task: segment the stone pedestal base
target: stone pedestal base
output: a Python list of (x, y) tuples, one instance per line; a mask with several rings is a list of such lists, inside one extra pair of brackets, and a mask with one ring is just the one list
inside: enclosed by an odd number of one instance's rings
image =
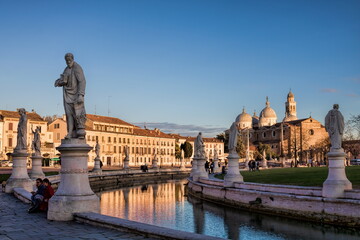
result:
[(102, 170), (100, 166), (100, 158), (98, 157), (97, 156), (94, 160), (94, 169), (93, 167), (92, 172), (97, 173), (102, 173)]
[(49, 200), (49, 208), (47, 216), (48, 220), (65, 221), (73, 220), (73, 213), (89, 211), (100, 213), (100, 202), (98, 197), (94, 193), (90, 187), (88, 176), (88, 164), (87, 166), (88, 152), (93, 148), (88, 145), (84, 139), (63, 139), (61, 145), (57, 149), (61, 154), (62, 164), (60, 174), (61, 178), (59, 187), (54, 196)]
[(267, 169), (268, 168), (267, 164), (267, 160), (265, 159), (264, 158), (261, 162), (261, 166), (263, 169)]
[(197, 167), (195, 172), (193, 176), (193, 180), (196, 181), (200, 180), (198, 179), (200, 178), (204, 178), (208, 179), (208, 173), (206, 171), (205, 166), (206, 158), (196, 158), (194, 156), (194, 160), (196, 159)]
[(186, 167), (185, 168), (185, 163), (184, 159), (181, 159), (180, 162), (180, 170), (184, 170)]
[(228, 169), (227, 173), (224, 178), (224, 187), (234, 187), (234, 182), (243, 182), (243, 178), (241, 174), (240, 175), (239, 162), (239, 157), (237, 153), (230, 153), (228, 157)]
[(34, 153), (31, 158), (32, 160), (32, 170), (30, 176), (31, 179), (35, 179), (39, 178), (43, 179), (45, 176), (45, 175), (42, 170), (42, 157), (38, 155), (34, 155)]
[(12, 173), (10, 177), (6, 182), (5, 191), (7, 193), (12, 193), (14, 188), (23, 188), (29, 192), (33, 191), (34, 184), (32, 180), (29, 177), (27, 170), (27, 157), (28, 155), (26, 151), (16, 151), (12, 154), (13, 160), (13, 162)]
[(322, 195), (323, 197), (332, 198), (339, 198), (344, 197), (344, 190), (348, 190), (352, 189), (352, 183), (348, 180), (346, 176), (344, 162), (346, 155), (342, 150), (336, 152), (334, 151), (327, 153), (329, 166), (328, 176), (326, 180), (323, 184)]
[(129, 163), (129, 159), (127, 158), (125, 158), (124, 161), (124, 169), (130, 169)]
[(214, 173), (220, 173), (221, 172), (221, 168), (220, 170), (218, 163), (219, 163), (219, 160), (217, 159), (215, 159), (213, 160), (214, 164), (214, 171), (213, 169)]
[(157, 170), (159, 170), (159, 168), (157, 164), (158, 164), (158, 160), (157, 159), (153, 159), (152, 162), (152, 169)]
[(197, 164), (196, 159), (193, 159), (191, 163), (192, 164), (192, 168), (190, 173), (190, 177), (192, 177), (192, 179), (195, 174), (197, 169)]
[(64, 221), (70, 221), (74, 219), (72, 214), (79, 212), (95, 212), (100, 213), (100, 204), (99, 199), (97, 195), (93, 194), (94, 195), (82, 196), (65, 196), (55, 195), (50, 199), (49, 204), (49, 209), (47, 215), (47, 220)]

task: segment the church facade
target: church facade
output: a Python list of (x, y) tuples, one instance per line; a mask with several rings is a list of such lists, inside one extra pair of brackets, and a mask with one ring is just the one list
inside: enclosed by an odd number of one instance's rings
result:
[(261, 144), (267, 144), (271, 149), (272, 156), (279, 157), (284, 157), (288, 159), (296, 159), (303, 163), (308, 159), (320, 161), (324, 160), (328, 145), (328, 135), (323, 125), (318, 121), (311, 117), (299, 119), (297, 117), (296, 104), (294, 94), (290, 91), (287, 96), (287, 100), (285, 103), (285, 117), (278, 123), (276, 112), (270, 107), (270, 103), (268, 97), (266, 100), (265, 108), (261, 111), (259, 116), (247, 114), (244, 109), (242, 113), (236, 118), (236, 122), (238, 129), (241, 134), (244, 143), (247, 143), (248, 138), (250, 149), (249, 153), (251, 158), (257, 146)]

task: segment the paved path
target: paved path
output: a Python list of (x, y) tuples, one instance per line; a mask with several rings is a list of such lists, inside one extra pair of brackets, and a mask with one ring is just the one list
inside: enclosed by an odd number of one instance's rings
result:
[(96, 227), (71, 221), (72, 222), (64, 222), (48, 221), (46, 218), (46, 213), (41, 212), (41, 213), (28, 214), (27, 211), (29, 205), (22, 202), (10, 194), (0, 193), (0, 240), (49, 240), (60, 240), (87, 239), (87, 240), (94, 239), (112, 239), (127, 240), (150, 239), (143, 236), (113, 230), (104, 228)]

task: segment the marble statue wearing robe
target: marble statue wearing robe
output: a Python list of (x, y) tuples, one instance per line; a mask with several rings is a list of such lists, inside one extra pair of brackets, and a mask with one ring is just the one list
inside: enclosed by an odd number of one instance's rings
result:
[(63, 73), (59, 79), (55, 81), (55, 87), (63, 87), (63, 100), (66, 117), (67, 127), (68, 133), (65, 138), (85, 138), (85, 130), (86, 114), (85, 110), (84, 99), (86, 83), (85, 77), (82, 69), (80, 65), (75, 62), (72, 54), (66, 54), (65, 59), (68, 66), (65, 69)]
[(38, 127), (34, 130), (36, 131), (32, 131), (33, 135), (34, 135), (32, 145), (32, 149), (35, 153), (36, 156), (41, 156), (41, 149), (40, 151), (41, 146), (40, 133), (40, 128)]
[(338, 110), (339, 106), (338, 104), (334, 104), (333, 109), (329, 111), (325, 118), (325, 128), (329, 135), (331, 144), (331, 149), (341, 149), (342, 140), (342, 136), (344, 131), (344, 118), (340, 111)]
[(15, 148), (15, 150), (26, 150), (27, 148), (27, 121), (26, 110), (23, 108), (18, 109), (18, 111), (20, 115), (20, 117), (17, 130), (17, 144)]
[(228, 147), (229, 153), (236, 153), (237, 142), (238, 136), (238, 130), (235, 122), (233, 122), (230, 128), (229, 133), (229, 138)]
[(96, 142), (95, 148), (96, 158), (100, 158), (100, 150), (101, 148), (98, 142)]
[(200, 132), (195, 140), (194, 144), (195, 152), (194, 157), (203, 158), (205, 158), (205, 155), (204, 142), (202, 138), (202, 133)]

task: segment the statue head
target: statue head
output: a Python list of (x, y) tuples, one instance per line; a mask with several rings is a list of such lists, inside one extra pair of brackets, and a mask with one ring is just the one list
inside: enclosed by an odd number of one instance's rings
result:
[(20, 108), (18, 109), (17, 110), (20, 115), (22, 115), (26, 113), (26, 110), (23, 108)]
[(71, 53), (66, 53), (64, 59), (65, 57), (65, 59), (67, 66), (71, 68), (73, 66), (74, 60), (74, 55)]
[(333, 106), (333, 110), (334, 109), (338, 110), (339, 109), (339, 105), (338, 104), (334, 104)]

